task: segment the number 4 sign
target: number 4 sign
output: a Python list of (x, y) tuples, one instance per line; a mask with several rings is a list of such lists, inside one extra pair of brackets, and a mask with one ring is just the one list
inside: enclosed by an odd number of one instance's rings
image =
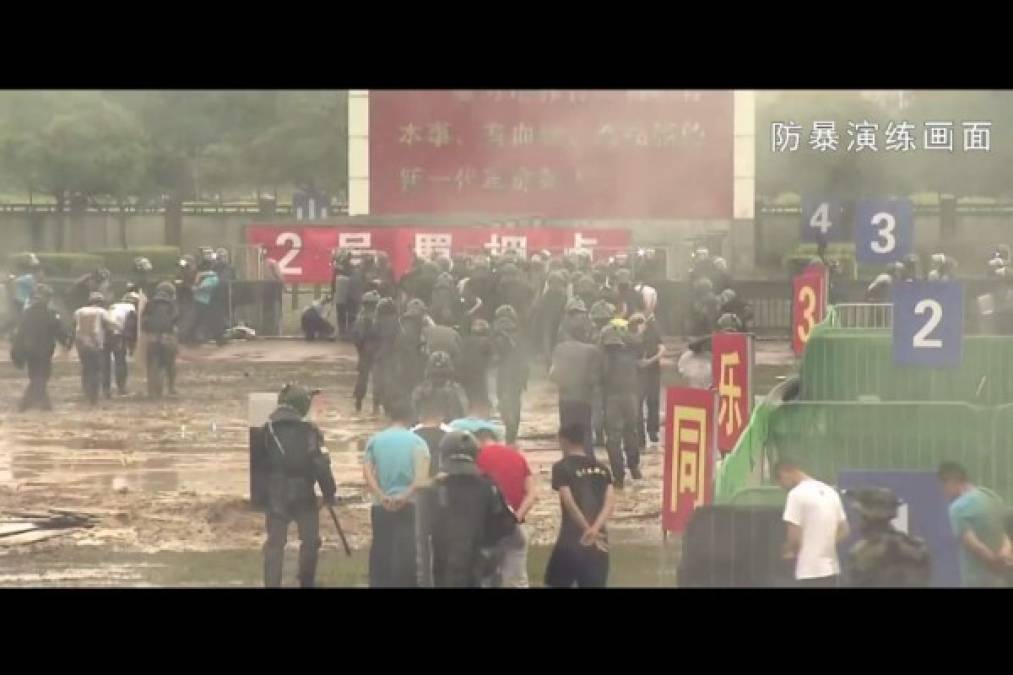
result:
[(913, 239), (913, 211), (911, 202), (907, 200), (874, 200), (858, 202), (855, 211), (855, 243), (857, 260), (862, 263), (883, 264), (898, 260), (912, 251)]
[(959, 365), (962, 357), (963, 319), (963, 287), (959, 281), (924, 281), (895, 284), (892, 290), (893, 314), (893, 351), (895, 364), (937, 367)]
[(843, 222), (843, 212), (841, 204), (837, 201), (822, 199), (806, 199), (803, 203), (800, 239), (804, 242), (841, 241), (847, 238)]

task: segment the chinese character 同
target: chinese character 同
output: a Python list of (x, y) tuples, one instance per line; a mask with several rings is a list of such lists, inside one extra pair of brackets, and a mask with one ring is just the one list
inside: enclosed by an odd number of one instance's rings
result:
[(720, 398), (719, 417), (718, 424), (725, 424), (725, 434), (731, 437), (742, 424), (742, 415), (739, 402), (742, 396), (742, 387), (734, 383), (734, 367), (740, 365), (740, 356), (738, 352), (721, 354), (720, 363), (721, 380), (718, 389)]
[(532, 144), (534, 140), (534, 127), (521, 123), (520, 123), (512, 128), (512, 145), (515, 146)]
[(952, 152), (952, 122), (929, 122), (927, 120), (924, 124), (925, 128), (924, 133), (924, 141), (923, 148), (931, 150), (947, 150)]
[(991, 122), (962, 122), (963, 130), (963, 147), (965, 151), (977, 150), (990, 151), (990, 134)]
[(771, 126), (771, 147), (773, 152), (793, 152), (797, 150), (799, 145), (801, 126), (792, 122), (786, 124), (779, 122), (773, 122)]
[(524, 167), (521, 167), (514, 173), (512, 181), (512, 190), (517, 191), (526, 192), (530, 190), (532, 181), (534, 175), (532, 171)]
[(435, 122), (428, 125), (428, 139), (429, 143), (436, 147), (442, 147), (449, 144), (450, 140), (450, 125), (446, 122)]
[(885, 151), (894, 151), (905, 152), (916, 148), (913, 138), (914, 125), (906, 121), (896, 124), (893, 121), (889, 122), (885, 131), (886, 136), (885, 145)]
[(877, 152), (876, 141), (876, 135), (879, 126), (878, 123), (873, 123), (866, 121), (859, 123), (854, 123), (849, 121), (848, 124), (847, 134), (852, 137), (847, 147), (848, 152), (854, 151), (859, 152), (864, 149), (868, 149), (874, 152)]
[(809, 144), (811, 149), (822, 152), (831, 151), (837, 151), (839, 143), (839, 134), (836, 130), (836, 126), (834, 121), (813, 121), (812, 128), (809, 139)]
[(398, 142), (402, 144), (412, 145), (417, 142), (422, 142), (421, 130), (420, 127), (409, 122), (407, 125), (400, 127), (401, 134)]
[(430, 259), (434, 254), (438, 256), (450, 256), (451, 250), (452, 236), (449, 234), (431, 234), (417, 233), (415, 236), (415, 247), (416, 255), (423, 259)]
[(500, 190), (504, 188), (500, 174), (498, 171), (491, 169), (484, 169), (484, 179), (482, 189)]
[(419, 167), (412, 167), (408, 168), (402, 168), (400, 172), (401, 188), (401, 192), (406, 192), (417, 186), (422, 176), (422, 169)]
[(486, 135), (489, 142), (500, 147), (504, 147), (505, 145), (504, 125), (496, 123), (485, 124)]

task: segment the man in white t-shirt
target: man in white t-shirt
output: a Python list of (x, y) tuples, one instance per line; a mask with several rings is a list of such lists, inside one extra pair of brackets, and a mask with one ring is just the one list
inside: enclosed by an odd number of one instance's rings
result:
[(840, 574), (840, 565), (836, 549), (837, 543), (849, 536), (849, 528), (841, 499), (834, 488), (805, 474), (796, 463), (782, 458), (774, 467), (775, 478), (782, 487), (788, 491), (787, 500), (783, 518), (788, 527), (784, 555), (786, 559), (795, 559), (795, 578), (799, 585), (804, 587), (827, 588), (837, 587)]

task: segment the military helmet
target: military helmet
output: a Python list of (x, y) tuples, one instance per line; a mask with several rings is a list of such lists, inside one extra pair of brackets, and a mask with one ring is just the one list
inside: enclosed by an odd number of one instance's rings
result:
[(444, 351), (439, 350), (433, 352), (429, 355), (426, 370), (426, 374), (432, 376), (441, 376), (448, 377), (452, 376), (454, 371), (453, 364), (450, 354)]
[(601, 345), (606, 347), (613, 346), (623, 346), (626, 344), (622, 333), (622, 329), (612, 324), (609, 324), (602, 329), (600, 337)]
[(567, 279), (563, 271), (559, 269), (555, 269), (549, 273), (547, 277), (547, 282), (551, 285), (559, 287), (560, 286), (565, 286), (567, 282)]
[(502, 317), (510, 318), (515, 321), (517, 320), (517, 313), (514, 307), (509, 304), (504, 304), (497, 308), (494, 314), (494, 318), (504, 318)]
[(589, 313), (590, 317), (593, 321), (603, 323), (609, 321), (615, 316), (616, 310), (615, 306), (604, 300), (597, 300), (591, 307)]
[(286, 384), (279, 393), (278, 398), (278, 405), (289, 407), (293, 409), (301, 416), (305, 416), (309, 412), (313, 393), (304, 387), (298, 385)]
[(378, 292), (374, 290), (372, 290), (363, 294), (361, 300), (361, 304), (366, 305), (373, 305), (377, 304), (380, 300), (380, 296)]
[(454, 284), (454, 280), (452, 275), (448, 272), (441, 272), (438, 276), (436, 280), (435, 285), (439, 287), (452, 287)]
[(176, 298), (176, 290), (174, 285), (167, 281), (163, 281), (156, 286), (155, 293), (155, 297), (162, 297), (166, 299), (173, 300)]
[(405, 309), (405, 316), (410, 317), (421, 317), (425, 315), (427, 310), (425, 303), (420, 299), (414, 298), (409, 300)]
[(719, 331), (739, 332), (742, 328), (741, 320), (733, 313), (723, 313), (718, 319), (716, 324)]
[(491, 330), (489, 322), (483, 319), (476, 319), (472, 322), (471, 331), (472, 335), (484, 336), (489, 335)]
[(96, 291), (92, 291), (88, 297), (88, 305), (104, 304), (105, 298), (101, 292)]
[(729, 288), (724, 290), (720, 293), (718, 295), (719, 302), (723, 305), (725, 305), (735, 300), (736, 296), (735, 291)]
[(145, 257), (137, 257), (134, 261), (134, 267), (136, 271), (143, 272), (150, 272), (153, 270), (153, 266), (149, 259)]
[(713, 291), (713, 283), (708, 277), (702, 277), (693, 282), (693, 290), (699, 293), (709, 293)]
[(855, 498), (857, 512), (866, 518), (880, 520), (891, 520), (897, 516), (899, 506), (903, 503), (892, 490), (885, 488), (866, 488), (854, 492), (850, 491), (846, 495)]
[(446, 460), (470, 461), (473, 462), (477, 457), (479, 453), (479, 446), (475, 437), (471, 432), (463, 430), (456, 430), (447, 433), (440, 442), (439, 449), (441, 456)]
[(568, 313), (572, 312), (583, 313), (587, 312), (586, 304), (579, 298), (576, 297), (569, 299), (564, 310)]
[(48, 302), (52, 298), (53, 292), (52, 288), (46, 284), (36, 284), (31, 293), (30, 300), (32, 304)]
[(714, 268), (722, 272), (728, 272), (728, 264), (725, 258), (719, 256), (713, 259), (713, 264)]
[(396, 306), (392, 298), (386, 297), (381, 297), (377, 304), (377, 314), (389, 314), (396, 313)]

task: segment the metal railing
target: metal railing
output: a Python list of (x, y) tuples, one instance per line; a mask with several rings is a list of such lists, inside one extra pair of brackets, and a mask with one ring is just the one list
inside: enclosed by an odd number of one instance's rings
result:
[(829, 316), (831, 328), (859, 328), (888, 329), (892, 328), (893, 312), (893, 305), (889, 303), (844, 303), (835, 305)]

